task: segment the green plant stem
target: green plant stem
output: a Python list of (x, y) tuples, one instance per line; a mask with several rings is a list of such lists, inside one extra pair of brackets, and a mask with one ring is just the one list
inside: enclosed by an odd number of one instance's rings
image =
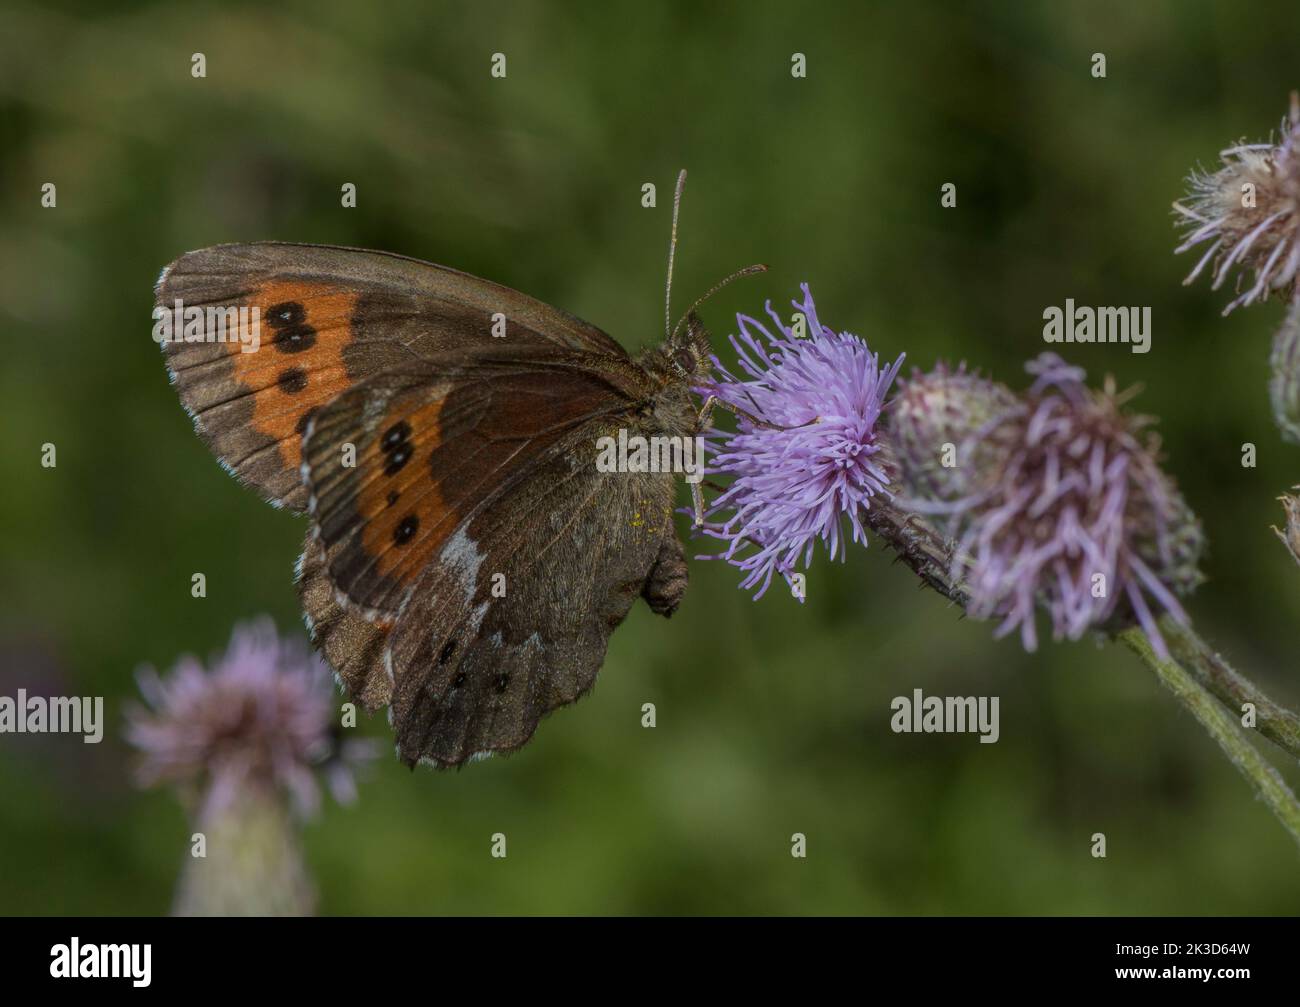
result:
[(1189, 626), (1184, 626), (1166, 614), (1159, 621), (1159, 627), (1174, 657), (1210, 692), (1238, 717), (1242, 715), (1243, 704), (1250, 703), (1255, 707), (1256, 730), (1300, 761), (1300, 716), (1270, 699), (1251, 681), (1238, 673)]
[(1229, 715), (1199, 679), (1174, 661), (1161, 658), (1141, 628), (1133, 627), (1117, 633), (1117, 638), (1134, 651), (1218, 743), (1230, 760), (1251, 784), (1296, 842), (1300, 845), (1300, 803), (1278, 773), (1240, 731), (1237, 720)]
[[(1159, 619), (1159, 627), (1173, 655), (1200, 684), (1227, 707), (1236, 719), (1241, 717), (1243, 704), (1254, 704), (1256, 719), (1255, 730), (1300, 761), (1300, 716), (1270, 699), (1251, 681), (1238, 673), (1193, 630), (1165, 614)], [(929, 586), (964, 608), (969, 601), (969, 590), (962, 581), (951, 576), (953, 543), (925, 520), (903, 509), (891, 500), (873, 501), (867, 513), (867, 522), (897, 556), (920, 576), (923, 585)]]

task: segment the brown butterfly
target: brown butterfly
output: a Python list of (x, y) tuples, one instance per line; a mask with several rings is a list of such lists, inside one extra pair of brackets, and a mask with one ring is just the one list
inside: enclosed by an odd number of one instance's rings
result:
[[(543, 715), (584, 695), (593, 685), (610, 637), (638, 596), (665, 617), (676, 609), (688, 583), (683, 548), (673, 525), (675, 482), (672, 472), (602, 472), (596, 466), (597, 440), (619, 434), (694, 437), (707, 423), (712, 401), (698, 409), (689, 391), (709, 370), (710, 340), (694, 309), (727, 281), (765, 268), (750, 266), (714, 287), (688, 311), (662, 344), (633, 358), (604, 331), (514, 290), (448, 268), (389, 253), (287, 242), (219, 245), (186, 254), (164, 269), (156, 289), (156, 317), (179, 306), (204, 309), (202, 320), (163, 345), (172, 380), (201, 437), (228, 469), (274, 504), (309, 514), (311, 526), (299, 567), (299, 589), (311, 636), (350, 696), (372, 710), (388, 705), (401, 759), (444, 767), (526, 744)], [(256, 353), (213, 330), (232, 309), (257, 309), (262, 325)], [(682, 184), (678, 178), (669, 255), (669, 298)]]

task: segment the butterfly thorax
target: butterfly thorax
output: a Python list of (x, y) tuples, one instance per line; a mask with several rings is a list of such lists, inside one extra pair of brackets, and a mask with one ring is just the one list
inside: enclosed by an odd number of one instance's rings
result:
[(698, 432), (699, 409), (692, 398), (689, 386), (681, 379), (665, 385), (652, 399), (649, 408), (645, 412), (645, 420), (650, 433), (678, 437), (694, 437)]
[(699, 431), (699, 407), (693, 399), (691, 389), (706, 380), (711, 364), (711, 350), (709, 334), (697, 317), (692, 314), (687, 317), (686, 331), (675, 334), (658, 346), (648, 349), (638, 356), (637, 362), (656, 387), (646, 419), (656, 427), (655, 432), (677, 436), (695, 436)]

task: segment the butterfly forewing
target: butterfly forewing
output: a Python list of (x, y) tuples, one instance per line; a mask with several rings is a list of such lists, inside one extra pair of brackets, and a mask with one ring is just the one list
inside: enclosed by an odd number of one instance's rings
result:
[[(205, 442), (238, 477), (272, 501), (301, 511), (307, 497), (298, 475), (301, 435), (312, 412), (372, 376), (440, 355), (465, 360), (503, 346), (586, 353), (626, 362), (626, 352), (603, 331), (517, 291), (447, 268), (387, 253), (300, 244), (256, 243), (215, 246), (183, 255), (164, 270), (156, 288), (156, 310), (171, 313), (197, 308), (195, 327), (178, 331), (163, 347), (178, 393)], [(225, 326), (229, 311), (256, 309), (256, 340), (235, 338)]]

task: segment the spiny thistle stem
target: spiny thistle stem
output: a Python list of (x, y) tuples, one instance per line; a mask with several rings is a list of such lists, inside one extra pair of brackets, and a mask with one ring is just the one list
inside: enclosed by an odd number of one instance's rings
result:
[(1218, 743), (1229, 759), (1248, 781), (1296, 842), (1300, 845), (1300, 803), (1278, 773), (1240, 731), (1237, 721), (1225, 711), (1198, 679), (1173, 660), (1161, 659), (1144, 631), (1137, 626), (1120, 631), (1117, 638), (1136, 653), (1183, 705)]
[[(874, 503), (864, 521), (895, 554), (921, 578), (923, 585), (930, 587), (964, 609), (970, 600), (970, 592), (964, 581), (954, 580), (951, 575), (954, 543), (939, 533), (928, 521), (900, 506), (891, 498), (883, 497)], [(882, 465), (892, 476), (897, 466), (887, 453), (882, 458)]]
[(1169, 642), (1173, 654), (1196, 680), (1240, 718), (1243, 704), (1250, 703), (1255, 707), (1256, 730), (1300, 761), (1300, 716), (1270, 699), (1251, 681), (1238, 673), (1193, 630), (1166, 616), (1161, 619), (1161, 630)]

